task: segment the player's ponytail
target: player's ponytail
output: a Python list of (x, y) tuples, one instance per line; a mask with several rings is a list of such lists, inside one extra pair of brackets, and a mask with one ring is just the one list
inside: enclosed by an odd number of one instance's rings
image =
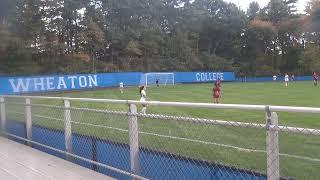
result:
[(142, 96), (142, 94), (141, 93), (144, 88), (144, 86), (141, 86), (139, 90), (140, 96)]

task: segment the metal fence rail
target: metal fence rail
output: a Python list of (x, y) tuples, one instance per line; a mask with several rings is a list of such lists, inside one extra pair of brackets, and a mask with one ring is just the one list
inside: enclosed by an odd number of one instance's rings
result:
[[(291, 163), (297, 161), (309, 164), (315, 168), (320, 167), (320, 158), (300, 152), (296, 155), (289, 147), (293, 146), (290, 140), (295, 138), (303, 141), (311, 139), (309, 143), (315, 143), (307, 152), (311, 149), (319, 148), (315, 142), (320, 139), (320, 129), (303, 128), (278, 125), (278, 116), (276, 112), (315, 113), (320, 113), (320, 108), (272, 106), (258, 105), (216, 104), (167, 102), (146, 102), (151, 106), (163, 106), (220, 109), (229, 109), (265, 112), (265, 124), (219, 120), (160, 114), (140, 114), (137, 110), (137, 105), (142, 105), (141, 101), (76, 98), (32, 96), (0, 96), (1, 130), (3, 135), (22, 141), (28, 145), (48, 152), (95, 170), (118, 178), (155, 179), (181, 178), (188, 179), (204, 178), (215, 179), (284, 179), (288, 177), (309, 179), (320, 174), (311, 168), (313, 174), (303, 175), (299, 177), (292, 176)], [(127, 105), (128, 111), (116, 110), (111, 108), (117, 104)], [(90, 107), (90, 103), (100, 104), (104, 103), (110, 106), (98, 108)]]

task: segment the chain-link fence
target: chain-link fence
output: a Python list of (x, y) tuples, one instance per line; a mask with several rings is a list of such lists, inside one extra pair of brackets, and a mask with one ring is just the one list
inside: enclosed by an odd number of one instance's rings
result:
[(212, 120), (216, 117), (200, 118), (180, 115), (152, 114), (140, 114), (136, 107), (141, 108), (141, 102), (132, 101), (44, 97), (0, 96), (1, 124), (1, 131), (4, 136), (49, 153), (110, 176), (121, 179), (258, 179), (315, 179), (320, 176), (320, 157), (319, 152), (320, 129), (298, 128), (278, 125), (278, 115), (274, 112), (320, 113), (320, 108), (305, 108), (266, 106), (238, 105), (226, 105), (179, 103), (148, 102), (150, 106), (178, 107), (185, 108), (234, 109), (244, 111), (257, 111), (261, 113), (263, 119), (254, 123), (244, 121), (240, 122), (220, 120)]

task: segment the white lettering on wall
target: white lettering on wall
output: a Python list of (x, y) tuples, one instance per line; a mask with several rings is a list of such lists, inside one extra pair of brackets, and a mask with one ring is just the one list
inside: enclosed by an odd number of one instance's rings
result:
[(200, 77), (200, 73), (196, 73), (196, 79), (199, 83), (201, 81)]
[(39, 86), (41, 91), (43, 91), (45, 90), (44, 82), (44, 78), (33, 78), (34, 84), (34, 90), (36, 91), (40, 90), (38, 88)]
[(54, 82), (54, 77), (47, 77), (46, 80), (47, 89), (45, 90), (55, 90), (54, 84), (53, 80)]
[(89, 77), (89, 87), (94, 87), (92, 86), (98, 87), (97, 75), (92, 76), (94, 77), (90, 76)]
[(74, 89), (75, 87), (75, 79), (77, 79), (77, 76), (69, 76), (68, 79), (71, 80), (71, 88)]
[(220, 80), (223, 81), (224, 81), (224, 74), (222, 73), (220, 73)]
[(213, 75), (213, 81), (216, 81), (217, 79), (217, 73), (212, 73)]
[(201, 73), (201, 81), (205, 81), (205, 74), (203, 73)]
[(199, 82), (207, 82), (220, 80), (223, 81), (224, 79), (224, 74), (222, 73), (210, 72), (206, 72), (208, 73), (196, 73), (196, 81)]
[(87, 87), (87, 78), (84, 76), (80, 76), (79, 79), (79, 86), (82, 88)]
[(64, 79), (64, 77), (59, 77), (57, 89), (59, 90), (63, 88), (63, 89), (67, 89), (67, 87), (66, 83)]
[(27, 92), (29, 91), (30, 80), (32, 79), (27, 78), (29, 79), (23, 80), (25, 79), (18, 79), (18, 81), (16, 85), (15, 83), (15, 79), (9, 79), (9, 81), (13, 90), (14, 93)]
[(209, 81), (213, 81), (212, 73), (209, 73)]
[(208, 75), (208, 73), (205, 73), (205, 81), (208, 81), (209, 80)]

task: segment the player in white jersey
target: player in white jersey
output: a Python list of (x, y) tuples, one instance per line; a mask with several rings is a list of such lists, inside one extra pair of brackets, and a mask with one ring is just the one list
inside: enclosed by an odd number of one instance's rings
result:
[(121, 93), (122, 95), (124, 91), (124, 84), (125, 83), (121, 82), (119, 84), (119, 89)]
[(275, 74), (273, 77), (273, 81), (277, 81), (277, 76)]
[[(145, 86), (141, 86), (140, 89), (140, 101), (144, 102), (147, 101), (146, 89)], [(146, 114), (147, 106), (147, 104), (142, 104), (143, 107), (141, 111), (142, 114)]]
[(285, 80), (284, 78), (285, 84), (285, 86), (288, 87), (289, 85), (289, 76), (286, 72), (285, 76)]

